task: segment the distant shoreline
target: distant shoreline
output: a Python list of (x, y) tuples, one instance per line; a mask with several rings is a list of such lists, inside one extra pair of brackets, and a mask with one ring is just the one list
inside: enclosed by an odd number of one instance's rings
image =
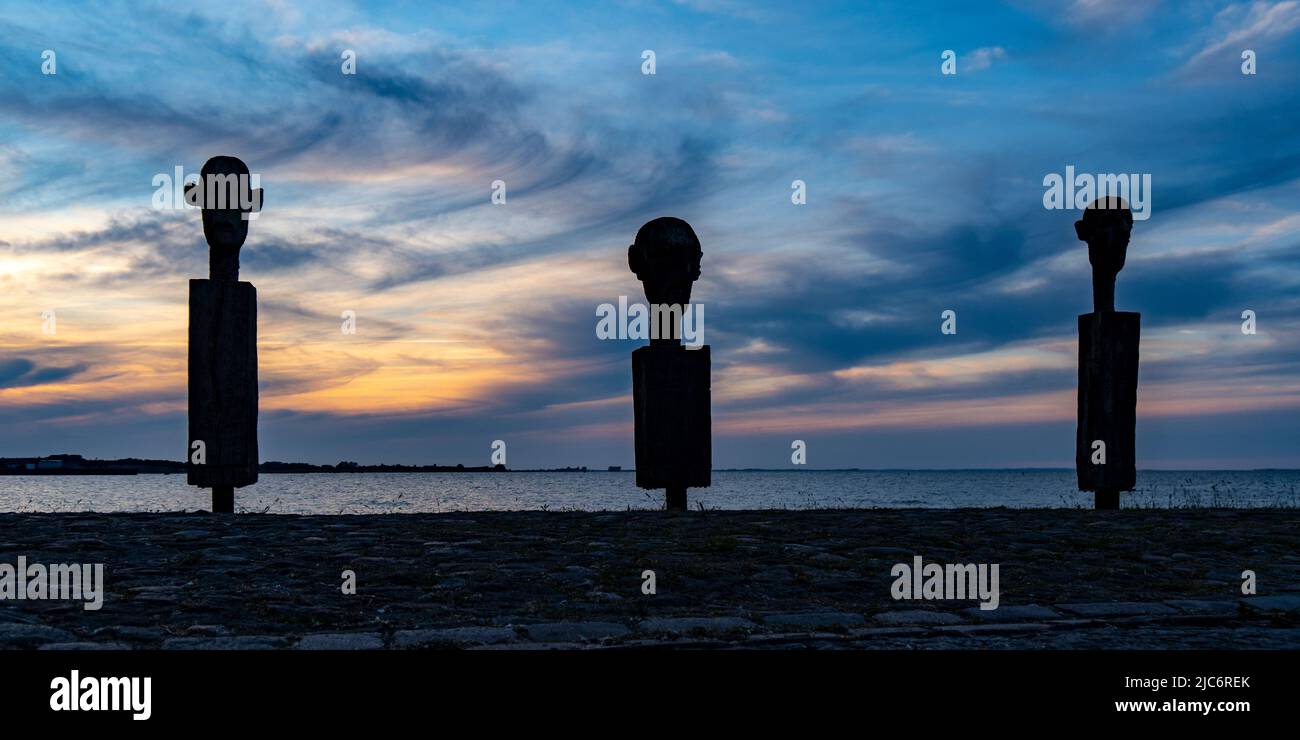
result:
[[(512, 469), (504, 467), (477, 466), (473, 467), (445, 466), (360, 466), (354, 469), (333, 469), (329, 466), (287, 466), (273, 463), (274, 468), (259, 468), (259, 474), (406, 474), (429, 473), (636, 473), (634, 468), (607, 469), (579, 467), (544, 469)], [(920, 473), (1073, 473), (1073, 468), (1036, 468), (816, 468), (808, 469), (786, 468), (730, 468), (712, 469), (713, 473)], [(14, 470), (0, 469), (0, 476), (110, 476), (133, 475), (186, 475), (185, 466), (178, 464), (175, 468), (130, 468), (120, 467)], [(1215, 468), (1211, 469), (1149, 468), (1137, 472), (1185, 473), (1300, 472), (1300, 468)]]
[[(37, 457), (0, 457), (0, 475), (45, 476), (50, 475), (125, 475), (148, 474), (187, 474), (188, 463), (170, 460), (127, 458), (103, 460), (99, 459), (87, 459), (77, 454), (59, 454)], [(258, 473), (428, 473), (535, 472), (587, 472), (587, 467), (568, 467), (545, 470), (526, 470), (512, 471), (502, 464), (482, 466), (448, 465), (429, 464), (425, 465), (364, 465), (351, 461), (343, 461), (333, 465), (321, 465), (299, 462), (266, 461), (258, 466)]]
[[(0, 475), (90, 475), (187, 474), (187, 464), (181, 461), (142, 458), (88, 459), (78, 454), (56, 454), (38, 457), (0, 457)], [(390, 464), (361, 464), (354, 461), (342, 461), (333, 465), (275, 461), (261, 462), (257, 470), (262, 474), (287, 473), (301, 474), (320, 473), (600, 473), (610, 472), (631, 473), (636, 469), (613, 465), (606, 467), (569, 466), (550, 468), (510, 469), (503, 464), (478, 466), (426, 464), (420, 465)], [(781, 468), (714, 468), (715, 473), (965, 473), (1055, 473), (1074, 472), (1071, 467), (944, 468), (808, 468), (801, 466)], [(1184, 469), (1142, 468), (1139, 472), (1186, 472), (1190, 473), (1239, 472), (1295, 472), (1300, 468)]]
[[(345, 474), (368, 473), (489, 473), (512, 472), (589, 472), (585, 470), (564, 469), (546, 470), (513, 470), (506, 468), (424, 466), (398, 469), (361, 468), (336, 470), (287, 468), (279, 469), (259, 469), (259, 474)], [(132, 475), (185, 475), (188, 471), (182, 466), (173, 469), (102, 468), (36, 469), (0, 470), (0, 476), (109, 476)]]

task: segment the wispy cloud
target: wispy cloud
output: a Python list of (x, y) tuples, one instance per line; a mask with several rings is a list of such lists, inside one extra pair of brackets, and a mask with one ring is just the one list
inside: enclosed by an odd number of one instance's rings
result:
[(964, 59), (963, 71), (970, 72), (985, 70), (992, 66), (995, 61), (1007, 59), (1007, 52), (1000, 46), (982, 47), (967, 53)]
[(1218, 12), (1208, 33), (1210, 39), (1185, 63), (1185, 69), (1196, 69), (1213, 61), (1226, 62), (1225, 66), (1232, 69), (1243, 50), (1249, 48), (1259, 52), (1273, 49), (1273, 43), (1295, 32), (1300, 26), (1300, 1), (1286, 0), (1281, 2), (1268, 2), (1260, 1), (1230, 5)]

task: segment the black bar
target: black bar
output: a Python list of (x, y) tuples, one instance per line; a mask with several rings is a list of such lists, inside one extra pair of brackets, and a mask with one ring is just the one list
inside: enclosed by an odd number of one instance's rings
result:
[[(633, 651), (537, 652), (17, 652), (4, 654), (0, 685), (6, 721), (30, 720), (50, 729), (72, 722), (193, 728), (198, 717), (205, 731), (220, 726), (255, 727), (267, 716), (304, 726), (336, 727), (358, 721), (441, 723), (450, 718), (497, 722), (494, 711), (577, 728), (607, 711), (626, 720), (608, 729), (635, 726), (637, 716), (671, 725), (685, 721), (684, 712), (707, 712), (731, 722), (784, 715), (815, 718), (819, 724), (840, 715), (861, 728), (883, 728), (885, 718), (919, 730), (950, 721), (974, 730), (1067, 728), (1070, 722), (1231, 722), (1233, 727), (1250, 727), (1263, 720), (1292, 716), (1297, 685), (1295, 652), (1035, 652), (671, 651), (653, 649)], [(51, 681), (76, 669), (80, 676), (151, 677), (151, 718), (133, 722), (130, 712), (51, 711)], [(1249, 702), (1235, 711), (1159, 711), (1166, 701)], [(1245, 677), (1247, 686), (1196, 687), (1198, 677)], [(1178, 676), (1188, 679), (1188, 687), (1133, 685), (1133, 679), (1171, 679)], [(1116, 702), (1156, 701), (1153, 710), (1117, 712)], [(677, 685), (673, 702), (664, 704), (659, 686)]]

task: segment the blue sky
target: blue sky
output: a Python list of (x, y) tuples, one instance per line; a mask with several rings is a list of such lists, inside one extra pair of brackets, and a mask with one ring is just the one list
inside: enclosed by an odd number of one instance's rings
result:
[[(705, 340), (712, 346), (715, 466), (789, 467), (791, 440), (806, 440), (810, 467), (1070, 467), (1073, 458), (1076, 315), (1091, 309), (1086, 247), (1074, 237), (1075, 212), (1043, 209), (1043, 177), (1072, 165), (1080, 172), (1151, 174), (1151, 219), (1136, 223), (1116, 307), (1143, 313), (1138, 465), (1148, 467), (1293, 467), (1298, 465), (1300, 224), (1300, 2), (1106, 2), (760, 4), (705, 0), (698, 2), (391, 4), (240, 2), (196, 6), (56, 3), (0, 9), (0, 456), (54, 452), (182, 458), (185, 448), (185, 280), (206, 275), (206, 253), (197, 212), (153, 209), (154, 176), (234, 153), (260, 175), (267, 202), (243, 250), (241, 276), (258, 286), (263, 460), (486, 463), (493, 439), (507, 441), (511, 466), (632, 464), (629, 354), (637, 342), (596, 339), (596, 306), (642, 295), (624, 251), (642, 222), (666, 214), (688, 219), (704, 244), (703, 274), (693, 296), (706, 307)], [(357, 334), (339, 332), (341, 311), (357, 312)], [(1242, 50), (1256, 52), (1257, 75), (1241, 75)], [(957, 53), (957, 75), (939, 73), (944, 50)], [(957, 312), (957, 334), (940, 333), (942, 311)], [(1241, 333), (1241, 311), (1256, 311), (1257, 334)], [(790, 203), (793, 180), (807, 183), (807, 204)], [(356, 52), (356, 75), (341, 74), (342, 50)], [(41, 75), (43, 50), (56, 52), (57, 74)], [(507, 203), (490, 203), (492, 181), (506, 182)], [(656, 52), (656, 75), (640, 73), (645, 49)], [(43, 334), (42, 312), (53, 310), (58, 331)]]

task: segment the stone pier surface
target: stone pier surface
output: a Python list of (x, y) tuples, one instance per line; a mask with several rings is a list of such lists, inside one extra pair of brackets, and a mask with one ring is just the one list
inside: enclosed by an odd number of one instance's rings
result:
[[(0, 649), (315, 650), (468, 648), (473, 649), (748, 648), (1031, 649), (1300, 648), (1300, 510), (1125, 510), (1121, 511), (968, 509), (697, 512), (491, 512), (339, 516), (164, 514), (0, 514), (0, 563), (103, 563), (106, 583), (102, 609), (88, 612), (81, 601), (0, 601)], [(999, 564), (999, 609), (981, 611), (976, 600), (893, 600), (891, 568), (916, 556), (938, 564)], [(1258, 594), (1242, 595), (1244, 570), (1254, 570)], [(356, 595), (342, 593), (344, 570), (356, 573)], [(655, 595), (642, 594), (645, 570), (655, 571)]]

